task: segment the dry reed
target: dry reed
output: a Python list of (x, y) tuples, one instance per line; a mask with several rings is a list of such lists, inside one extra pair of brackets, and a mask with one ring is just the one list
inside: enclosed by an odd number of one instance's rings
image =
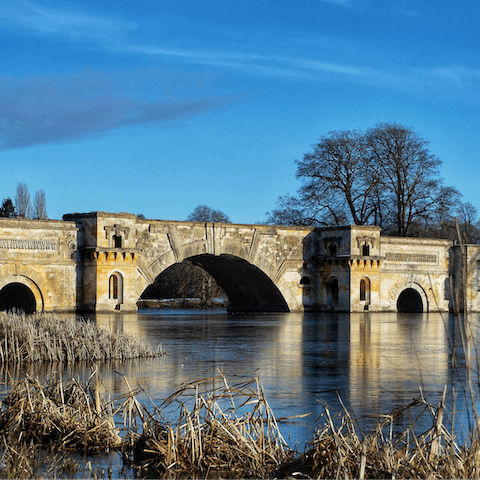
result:
[[(0, 415), (0, 454), (0, 476), (38, 478), (39, 451), (47, 445), (55, 452), (74, 451), (88, 453), (122, 449), (125, 461), (138, 467), (142, 476), (146, 475), (167, 478), (446, 478), (478, 478), (480, 474), (480, 437), (474, 428), (467, 444), (459, 445), (447, 427), (444, 395), (438, 406), (431, 405), (421, 396), (405, 407), (380, 416), (375, 428), (365, 435), (346, 408), (334, 417), (326, 406), (312, 440), (301, 454), (286, 446), (274, 415), (257, 380), (238, 381), (232, 385), (221, 375), (183, 385), (151, 412), (135, 398), (142, 389), (132, 390), (125, 379), (129, 392), (112, 402), (106, 401), (100, 397), (98, 377), (95, 371), (84, 385), (74, 378), (68, 381), (52, 380), (43, 385), (28, 375), (14, 385), (2, 404)], [(122, 439), (114, 419), (122, 416), (129, 433)], [(430, 422), (426, 431), (418, 432), (420, 423), (426, 425), (425, 414)], [(410, 427), (395, 434), (407, 417)], [(59, 459), (52, 456), (54, 464), (59, 464)], [(137, 431), (136, 419), (142, 423)]]
[[(141, 467), (142, 474), (151, 474), (174, 478), (205, 478), (209, 477), (236, 478), (268, 478), (275, 469), (286, 459), (288, 448), (279, 431), (277, 423), (257, 379), (231, 385), (223, 375), (184, 385), (173, 394), (150, 417), (144, 409), (137, 410), (145, 418), (142, 435), (131, 434), (125, 443), (125, 451), (128, 457)], [(164, 412), (171, 411), (172, 406), (176, 406), (174, 421), (167, 421), (164, 417)]]
[(16, 383), (9, 394), (3, 401), (0, 416), (0, 434), (8, 438), (18, 437), (22, 444), (47, 445), (58, 451), (72, 450), (86, 453), (101, 452), (118, 449), (122, 441), (113, 419), (115, 412), (112, 404), (100, 398), (97, 375), (93, 374), (89, 381), (82, 385), (78, 380), (73, 379), (68, 382), (53, 380), (44, 385), (29, 376)]
[(41, 313), (30, 315), (0, 312), (0, 362), (62, 362), (123, 360), (137, 358), (142, 358), (159, 356), (165, 353), (159, 346), (156, 350), (133, 336), (123, 333), (115, 333), (99, 327), (93, 322), (65, 317), (55, 314), (47, 314)]
[[(480, 473), (480, 440), (477, 434), (468, 444), (459, 446), (445, 424), (445, 413), (444, 400), (436, 407), (428, 403), (422, 396), (407, 406), (380, 417), (378, 423), (371, 433), (362, 436), (357, 424), (347, 411), (333, 417), (326, 406), (321, 419), (324, 423), (316, 431), (313, 439), (307, 447), (304, 454), (282, 465), (276, 473), (276, 478), (291, 478), (296, 476), (302, 478), (386, 478), (393, 479), (428, 478), (478, 478)], [(428, 414), (431, 422), (430, 427), (422, 433), (417, 433), (419, 419)], [(408, 428), (394, 435), (397, 419), (406, 417), (410, 419)]]

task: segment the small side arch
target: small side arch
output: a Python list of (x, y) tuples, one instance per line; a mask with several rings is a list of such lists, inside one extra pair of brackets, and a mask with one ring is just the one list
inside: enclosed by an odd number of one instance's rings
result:
[(429, 305), (428, 298), (423, 288), (419, 285), (415, 283), (411, 283), (399, 293), (396, 299), (396, 308), (399, 313), (420, 313), (429, 311)]
[(10, 310), (14, 308), (25, 311), (25, 313), (44, 312), (44, 302), (42, 293), (39, 287), (34, 281), (27, 277), (19, 275), (11, 275), (0, 279), (0, 310)]
[(310, 277), (306, 276), (303, 276), (300, 281), (300, 285), (305, 286), (311, 286), (312, 283)]

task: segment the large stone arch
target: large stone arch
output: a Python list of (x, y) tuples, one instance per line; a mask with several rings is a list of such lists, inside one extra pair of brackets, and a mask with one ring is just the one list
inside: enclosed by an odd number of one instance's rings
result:
[(276, 311), (285, 312), (289, 310), (286, 300), (277, 286), (262, 270), (243, 259), (234, 255), (224, 254), (218, 256), (204, 254), (188, 258), (193, 263), (200, 266), (210, 274), (224, 290), (230, 300), (231, 310), (236, 311), (271, 312)]
[[(263, 262), (262, 268), (239, 256), (228, 253), (223, 253), (216, 255), (206, 253), (200, 242), (196, 242), (176, 251), (171, 250), (162, 254), (148, 267), (143, 267), (141, 273), (143, 280), (141, 290), (150, 284), (169, 267), (184, 260), (188, 260), (206, 270), (217, 282), (223, 289), (229, 298), (232, 310), (237, 311), (255, 311), (259, 312), (276, 311), (297, 311), (302, 308), (287, 282), (281, 281), (287, 269), (287, 262), (283, 262), (280, 268), (275, 271), (276, 275), (272, 279), (269, 274), (274, 268), (267, 262)], [(242, 253), (240, 249), (231, 249), (237, 253)], [(297, 284), (299, 284), (301, 276), (299, 272)], [(265, 266), (268, 272), (264, 271)]]
[(25, 276), (21, 275), (10, 275), (0, 279), (0, 291), (5, 287), (9, 285), (19, 284), (25, 286), (30, 290), (34, 297), (36, 306), (35, 311), (38, 312), (44, 312), (44, 301), (42, 293), (38, 285), (31, 279)]
[[(248, 310), (300, 311), (304, 309), (304, 291), (300, 282), (305, 273), (305, 255), (304, 236), (311, 232), (312, 228), (308, 227), (306, 232), (295, 229), (266, 226), (222, 224), (191, 222), (149, 222), (148, 230), (138, 235), (139, 241), (137, 246), (141, 252), (137, 264), (138, 271), (136, 281), (138, 296), (164, 271), (171, 266), (184, 260), (192, 260), (210, 272), (218, 282), (230, 296), (234, 295), (224, 274), (230, 270), (228, 277), (236, 277), (237, 288), (236, 297), (242, 289), (245, 294), (241, 303), (248, 304), (245, 295), (248, 290), (255, 298), (255, 304), (264, 304), (261, 308), (248, 305)], [(265, 298), (264, 302), (260, 301), (257, 290), (246, 281), (242, 282), (240, 271), (253, 285), (263, 285)]]

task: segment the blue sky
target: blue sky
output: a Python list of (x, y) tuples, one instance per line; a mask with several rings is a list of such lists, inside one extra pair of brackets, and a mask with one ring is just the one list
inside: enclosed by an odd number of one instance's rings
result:
[(0, 1), (0, 199), (15, 196), (17, 182), (26, 182), (32, 196), (37, 189), (45, 190), (49, 218), (61, 218), (64, 213), (96, 211), (127, 212), (158, 219), (184, 220), (200, 203), (225, 212), (236, 224), (264, 221), (280, 195), (295, 194), (299, 184), (295, 179), (295, 163), (319, 137), (333, 130), (370, 128), (379, 122), (394, 121), (416, 129), (443, 163), (442, 172), (446, 184), (458, 187), (464, 199), (480, 209), (478, 146), (480, 91), (479, 21), (480, 7), (478, 0), (259, 0), (224, 1), (220, 0), (64, 0)]

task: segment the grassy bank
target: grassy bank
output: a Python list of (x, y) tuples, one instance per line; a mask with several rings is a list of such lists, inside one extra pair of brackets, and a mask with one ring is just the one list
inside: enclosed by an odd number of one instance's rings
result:
[(115, 333), (103, 328), (99, 328), (94, 322), (71, 318), (56, 314), (49, 314), (41, 313), (30, 315), (0, 312), (0, 359), (1, 363), (12, 362), (24, 363), (29, 362), (64, 362), (121, 360), (159, 356), (164, 353), (161, 348), (154, 349), (133, 336), (123, 333)]

